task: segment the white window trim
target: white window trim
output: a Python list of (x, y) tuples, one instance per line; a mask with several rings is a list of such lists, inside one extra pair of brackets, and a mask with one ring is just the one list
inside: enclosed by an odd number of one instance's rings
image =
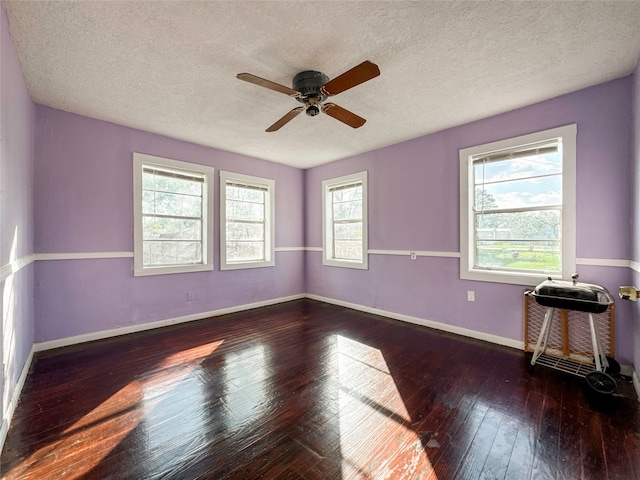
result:
[[(214, 270), (213, 235), (214, 189), (214, 168), (212, 167), (133, 152), (134, 230), (134, 276), (143, 276), (208, 271)], [(203, 217), (204, 222), (203, 231), (203, 264), (173, 266), (143, 267), (142, 195), (142, 171), (143, 165), (151, 165), (182, 170), (205, 176), (205, 187), (203, 191), (205, 210)]]
[[(230, 270), (254, 268), (271, 267), (275, 265), (275, 180), (225, 171), (220, 171), (220, 252), (221, 256), (220, 261), (220, 270)], [(228, 181), (263, 187), (268, 188), (268, 194), (265, 199), (266, 203), (265, 208), (266, 214), (265, 231), (265, 249), (266, 261), (228, 262), (226, 254), (226, 185)]]
[(552, 278), (568, 277), (575, 272), (576, 264), (576, 145), (577, 125), (574, 124), (499, 141), (459, 150), (460, 166), (460, 279), (524, 285), (536, 285), (549, 276), (548, 274), (480, 270), (474, 269), (473, 242), (471, 236), (474, 227), (473, 204), (473, 196), (468, 195), (473, 181), (473, 156), (556, 138), (562, 138), (563, 160), (563, 175), (562, 184), (563, 194), (561, 242), (562, 248), (562, 274), (551, 275)]
[[(361, 172), (327, 180), (322, 181), (322, 211), (323, 265), (328, 266), (345, 267), (359, 269), (368, 269), (368, 192), (367, 171)], [(332, 206), (330, 203), (330, 196), (327, 195), (329, 188), (347, 184), (361, 181), (363, 190), (362, 214), (363, 226), (363, 246), (362, 244), (363, 257), (361, 261), (337, 259), (332, 258), (333, 254), (331, 246), (332, 244), (332, 229), (328, 228), (328, 224), (332, 221)]]

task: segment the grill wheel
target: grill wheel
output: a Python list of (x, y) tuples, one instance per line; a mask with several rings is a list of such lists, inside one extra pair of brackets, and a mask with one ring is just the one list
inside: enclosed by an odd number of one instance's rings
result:
[(610, 395), (616, 392), (616, 383), (613, 377), (606, 373), (597, 371), (588, 373), (585, 377), (585, 380), (589, 388), (595, 392), (602, 395)]

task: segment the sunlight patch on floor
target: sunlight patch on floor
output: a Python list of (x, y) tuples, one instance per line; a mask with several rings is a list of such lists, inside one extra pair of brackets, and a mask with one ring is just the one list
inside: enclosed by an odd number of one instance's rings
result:
[(227, 429), (234, 431), (240, 429), (252, 420), (260, 416), (263, 412), (262, 407), (268, 404), (267, 380), (271, 377), (267, 365), (268, 354), (266, 344), (257, 344), (244, 349), (239, 352), (230, 353), (225, 357), (224, 380), (224, 393), (223, 402), (230, 414), (226, 417)]
[(422, 478), (427, 474), (433, 474), (433, 469), (418, 435), (411, 428), (412, 419), (398, 390), (388, 366), (381, 351), (358, 341), (337, 334), (336, 348), (339, 389), (339, 414), (340, 444), (342, 459), (342, 478), (385, 479), (392, 479), (396, 480)]
[[(183, 381), (199, 367), (201, 363), (222, 344), (223, 339), (169, 355), (155, 367), (152, 375), (139, 380), (132, 381), (59, 434), (57, 439), (35, 452), (6, 475), (7, 480), (26, 478), (25, 474), (31, 466), (38, 463), (40, 468), (48, 464), (53, 468), (57, 458), (63, 456), (69, 459), (77, 458), (77, 462), (69, 461), (74, 465), (73, 472), (64, 472), (64, 478), (78, 479), (92, 470), (131, 432), (165, 399), (167, 391), (173, 388), (183, 388)], [(97, 436), (102, 440), (89, 443), (88, 439), (97, 437), (92, 429), (100, 429), (106, 434)], [(204, 395), (201, 390), (193, 389), (189, 392)], [(192, 402), (201, 403), (201, 398), (190, 398)]]

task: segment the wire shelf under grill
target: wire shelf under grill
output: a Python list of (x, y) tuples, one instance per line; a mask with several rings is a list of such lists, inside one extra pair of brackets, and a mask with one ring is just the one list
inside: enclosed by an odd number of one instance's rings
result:
[(543, 353), (536, 359), (536, 365), (541, 365), (568, 373), (580, 377), (584, 377), (589, 373), (596, 370), (594, 366), (581, 363), (568, 359), (558, 357), (554, 357)]

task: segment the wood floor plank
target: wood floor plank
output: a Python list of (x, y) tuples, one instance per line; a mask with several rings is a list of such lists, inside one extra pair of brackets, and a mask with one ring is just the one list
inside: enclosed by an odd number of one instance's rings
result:
[(505, 479), (508, 466), (518, 433), (518, 422), (509, 416), (503, 414), (502, 418), (489, 452), (480, 472), (479, 478), (486, 479)]
[(318, 479), (534, 479), (632, 479), (640, 475), (640, 410), (631, 385), (624, 383), (613, 407), (603, 411), (585, 400), (580, 379), (537, 366), (533, 376), (528, 373), (528, 355), (515, 350), (306, 299), (36, 354), (3, 448), (0, 464), (2, 480), (243, 479), (313, 480)]
[(532, 478), (558, 478), (558, 468), (557, 463), (559, 447), (561, 404), (556, 398), (545, 396), (540, 419), (540, 424), (536, 441), (535, 455), (532, 470)]
[(434, 470), (433, 474), (430, 478), (438, 479), (443, 478), (454, 478), (456, 472), (460, 466), (466, 459), (466, 454), (489, 408), (481, 402), (477, 402), (477, 397), (473, 395), (469, 395), (462, 399), (459, 411), (460, 415), (456, 417), (452, 423), (452, 429), (447, 433), (448, 439), (438, 460), (434, 465)]
[(585, 408), (579, 408), (579, 421), (582, 428), (582, 443), (581, 460), (583, 468), (583, 477), (585, 480), (608, 479), (607, 468), (603, 447), (602, 431), (600, 426), (601, 422), (601, 417)]
[(474, 479), (478, 477), (487, 461), (499, 429), (503, 419), (501, 414), (491, 408), (488, 408), (464, 456), (464, 460), (458, 469), (455, 474), (455, 478), (466, 479)]
[[(609, 414), (601, 424), (603, 443), (607, 465), (608, 475), (611, 480), (640, 479), (640, 434), (636, 433), (640, 430), (640, 416), (634, 415), (626, 417), (616, 414)], [(616, 410), (622, 412), (633, 411), (634, 405), (629, 405), (630, 402), (636, 402), (628, 395), (617, 398)], [(628, 391), (633, 388), (631, 382), (624, 383), (620, 382), (619, 388), (624, 386)], [(618, 441), (611, 441), (612, 437)]]
[(582, 441), (583, 430), (580, 425), (579, 414), (579, 406), (574, 402), (563, 402), (562, 409), (560, 413), (560, 428), (559, 437), (558, 460), (557, 462), (559, 478), (583, 478), (582, 451)]

